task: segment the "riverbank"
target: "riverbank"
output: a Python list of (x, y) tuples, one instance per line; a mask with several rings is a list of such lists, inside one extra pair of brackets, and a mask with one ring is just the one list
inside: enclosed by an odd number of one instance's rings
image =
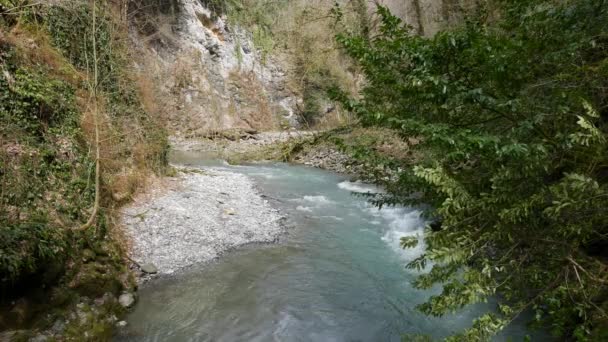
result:
[(195, 140), (172, 138), (171, 145), (174, 150), (198, 152), (206, 154), (212, 157), (226, 160), (232, 164), (255, 161), (284, 161), (319, 168), (338, 173), (358, 177), (363, 174), (362, 168), (358, 166), (352, 158), (338, 148), (328, 137), (332, 136), (326, 132), (316, 131), (255, 132), (231, 131)]
[[(271, 243), (277, 240), (284, 230), (281, 224), (282, 215), (261, 194), (249, 176), (212, 167), (195, 168), (186, 166), (176, 166), (174, 176), (161, 178), (149, 186), (147, 191), (135, 198), (131, 204), (123, 209), (122, 223), (130, 243), (129, 255), (131, 266), (140, 284), (158, 275), (170, 275), (194, 265), (208, 262), (237, 247), (253, 243)], [(327, 170), (347, 176), (354, 180), (367, 180), (370, 173), (366, 164), (357, 164), (354, 158), (339, 149), (336, 138), (349, 142), (368, 138), (371, 134), (357, 130), (351, 130), (341, 133), (333, 133), (302, 131), (278, 132), (235, 132), (219, 134), (216, 138), (193, 140), (171, 139), (172, 150), (199, 153), (201, 158), (224, 159), (234, 163), (269, 160), (290, 162)]]
[[(353, 126), (347, 126), (328, 131), (296, 131), (255, 133), (238, 131), (223, 132), (195, 140), (171, 138), (171, 143), (174, 150), (190, 151), (203, 153), (212, 158), (224, 159), (233, 164), (260, 161), (278, 161), (304, 165), (326, 170), (349, 176), (355, 179), (374, 182), (380, 179), (390, 179), (395, 173), (373, 158), (399, 160), (405, 165), (411, 165), (423, 157), (410, 148), (420, 143), (417, 138), (402, 138), (394, 131), (386, 129), (372, 129)], [(368, 158), (361, 158), (361, 147), (365, 147)]]
[(123, 223), (127, 234), (131, 242), (131, 259), (141, 268), (140, 279), (145, 280), (148, 273), (172, 274), (189, 266), (210, 261), (227, 251), (246, 244), (274, 242), (283, 231), (280, 221), (282, 217), (259, 193), (251, 179), (241, 174), (211, 169), (178, 168), (176, 176), (161, 180), (147, 193), (138, 198), (124, 210)]
[(299, 141), (312, 138), (320, 132), (314, 131), (298, 131), (294, 130), (288, 131), (266, 132), (260, 132), (235, 129), (212, 133), (198, 139), (186, 139), (178, 137), (171, 137), (170, 142), (172, 149), (176, 150), (202, 152), (216, 153), (219, 155), (225, 155), (254, 154), (263, 149), (272, 147), (290, 141)]
[[(249, 177), (242, 174), (212, 168), (195, 168), (184, 166), (175, 166), (175, 173), (173, 177), (160, 178), (150, 184), (147, 191), (134, 198), (133, 202), (122, 210), (122, 222), (130, 247), (131, 267), (137, 276), (138, 282), (142, 283), (158, 275), (169, 275), (194, 265), (214, 260), (227, 251), (251, 243), (273, 243), (283, 231), (281, 224), (282, 215), (269, 204)], [(172, 150), (199, 153), (203, 156), (239, 161), (280, 160), (280, 151), (287, 151), (295, 145), (313, 141), (318, 132), (306, 131), (266, 132), (249, 132), (231, 131), (220, 134), (215, 138), (192, 140), (171, 138)], [(308, 154), (297, 160), (303, 164), (329, 169), (341, 173), (346, 173), (341, 162), (347, 158), (335, 150), (333, 154), (328, 152)]]

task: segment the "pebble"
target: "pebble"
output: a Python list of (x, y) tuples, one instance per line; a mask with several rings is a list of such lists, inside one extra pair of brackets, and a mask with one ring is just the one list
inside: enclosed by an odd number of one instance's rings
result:
[[(242, 139), (234, 141), (226, 140), (220, 140), (224, 145), (222, 148), (233, 153), (245, 153), (257, 149), (262, 146), (268, 146), (280, 142), (284, 142), (290, 139), (305, 137), (311, 137), (318, 132), (315, 131), (286, 131), (282, 132), (260, 132), (251, 136), (251, 139)], [(217, 141), (211, 140), (192, 140), (182, 139), (175, 137), (171, 137), (170, 140), (172, 146), (177, 150), (192, 151), (216, 151), (218, 148)]]
[(158, 273), (158, 269), (157, 268), (154, 264), (150, 263), (146, 263), (142, 265), (141, 266), (141, 271), (148, 274), (154, 274)]
[[(264, 201), (251, 179), (245, 175), (207, 167), (203, 173), (193, 172), (180, 172), (171, 188), (152, 198), (134, 202), (131, 206), (124, 210), (123, 222), (132, 242), (132, 259), (140, 263), (146, 262), (156, 266), (158, 274), (171, 274), (188, 266), (213, 260), (226, 251), (242, 245), (254, 242), (271, 243), (284, 231), (280, 223), (281, 215), (271, 207), (269, 203)], [(230, 203), (230, 207), (218, 204), (218, 197), (222, 197), (222, 202)], [(142, 214), (146, 219), (141, 219)]]
[(122, 306), (125, 308), (131, 308), (135, 303), (135, 298), (133, 294), (129, 293), (124, 293), (122, 294), (121, 294), (118, 300), (121, 306)]
[(57, 320), (53, 325), (50, 330), (53, 334), (60, 334), (64, 332), (65, 328), (65, 322), (61, 320)]
[(338, 173), (356, 175), (363, 172), (361, 171), (362, 165), (350, 165), (352, 159), (336, 149), (323, 146), (315, 146), (310, 149), (301, 153), (294, 158), (295, 162), (309, 166), (329, 170)]

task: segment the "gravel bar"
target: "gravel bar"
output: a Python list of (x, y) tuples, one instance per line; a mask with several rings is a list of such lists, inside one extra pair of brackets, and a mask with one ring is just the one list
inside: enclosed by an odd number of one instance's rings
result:
[(223, 252), (245, 244), (274, 242), (283, 231), (280, 213), (262, 198), (251, 179), (241, 174), (211, 169), (197, 170), (181, 169), (178, 176), (164, 181), (163, 186), (135, 200), (133, 204), (124, 211), (123, 221), (127, 233), (131, 239), (131, 258), (140, 265), (150, 263), (156, 266), (160, 274), (170, 274), (188, 266), (209, 261), (218, 257)]

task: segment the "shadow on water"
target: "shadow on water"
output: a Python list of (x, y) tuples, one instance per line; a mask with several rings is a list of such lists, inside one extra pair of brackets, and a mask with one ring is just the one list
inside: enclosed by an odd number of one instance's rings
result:
[[(128, 326), (115, 341), (399, 341), (403, 333), (418, 333), (440, 338), (470, 326), (472, 320), (492, 305), (488, 304), (476, 306), (455, 314), (440, 318), (426, 317), (414, 308), (437, 291), (418, 291), (409, 284), (417, 274), (404, 268), (405, 263), (422, 253), (424, 246), (406, 252), (399, 248), (399, 237), (406, 235), (420, 235), (425, 223), (415, 208), (388, 208), (379, 210), (371, 206), (361, 197), (352, 195), (351, 191), (366, 191), (371, 188), (363, 184), (349, 182), (341, 176), (321, 170), (283, 164), (258, 164), (242, 166), (229, 166), (219, 160), (204, 159), (194, 153), (174, 153), (172, 157), (175, 163), (209, 167), (243, 173), (252, 177), (260, 189), (287, 217), (288, 231), (277, 244), (248, 246), (232, 252), (209, 264), (194, 267), (179, 275), (153, 282), (139, 290), (140, 300), (134, 311), (127, 318)], [(495, 339), (521, 341), (528, 332), (522, 322), (517, 322)]]

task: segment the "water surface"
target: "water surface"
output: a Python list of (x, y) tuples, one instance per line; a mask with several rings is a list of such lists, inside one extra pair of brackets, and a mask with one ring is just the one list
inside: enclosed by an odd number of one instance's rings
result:
[[(414, 290), (410, 284), (416, 273), (403, 266), (422, 252), (424, 245), (405, 251), (399, 248), (400, 236), (421, 234), (424, 224), (420, 211), (414, 208), (388, 208), (379, 210), (369, 205), (362, 197), (353, 195), (352, 191), (363, 192), (376, 190), (372, 186), (348, 181), (345, 177), (321, 170), (284, 164), (237, 166), (226, 166), (216, 162), (204, 161), (195, 155), (182, 153), (173, 156), (179, 162), (217, 167), (246, 174), (252, 177), (266, 197), (287, 216), (288, 233), (282, 236), (278, 244), (248, 246), (232, 252), (209, 264), (194, 267), (175, 277), (157, 280), (141, 289), (139, 302), (133, 313), (127, 317), (128, 327), (118, 341), (399, 341), (403, 333), (420, 333), (439, 338), (463, 329), (490, 304), (477, 306), (456, 314), (440, 318), (428, 317), (417, 312), (414, 306), (425, 301), (433, 292)], [(494, 340), (522, 340), (527, 331), (522, 324), (515, 324)]]

